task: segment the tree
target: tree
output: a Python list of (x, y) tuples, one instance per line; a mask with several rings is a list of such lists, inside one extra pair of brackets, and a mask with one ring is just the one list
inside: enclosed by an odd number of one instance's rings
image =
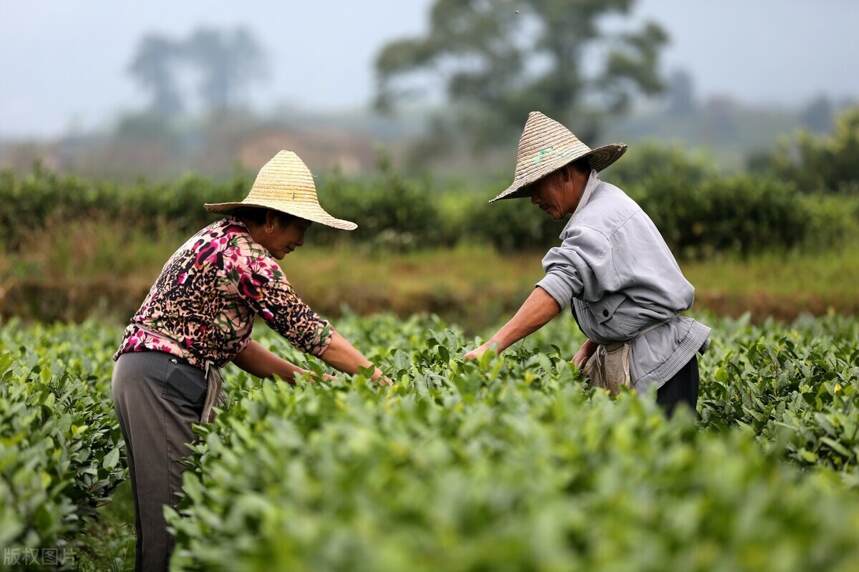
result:
[(693, 112), (697, 105), (694, 87), (694, 82), (692, 76), (684, 70), (674, 70), (668, 79), (668, 86), (666, 91), (667, 107), (669, 113), (677, 115), (687, 115)]
[(147, 34), (140, 42), (136, 52), (128, 68), (129, 73), (133, 76), (143, 89), (150, 92), (150, 108), (156, 115), (168, 117), (181, 113), (184, 109), (184, 104), (175, 84), (172, 68), (176, 59), (181, 57), (181, 48), (176, 42), (157, 34)]
[(815, 98), (806, 105), (800, 112), (800, 116), (804, 126), (810, 131), (814, 133), (821, 134), (827, 133), (832, 130), (835, 111), (832, 101), (824, 95)]
[(750, 158), (748, 167), (761, 171), (768, 171), (781, 178), (792, 181), (803, 191), (856, 191), (859, 187), (859, 106), (845, 110), (838, 116), (833, 131), (827, 135), (819, 136), (807, 131), (800, 132), (793, 140), (783, 140), (776, 149), (768, 154), (757, 154)]
[(378, 86), (376, 104), (379, 109), (389, 112), (399, 101), (416, 92), (408, 89), (408, 80), (442, 78), (447, 97), (458, 109), (456, 121), (473, 135), (478, 148), (507, 142), (507, 138), (520, 130), (529, 111), (536, 109), (572, 126), (587, 141), (595, 139), (601, 121), (606, 115), (626, 111), (634, 93), (656, 94), (664, 87), (657, 72), (660, 48), (667, 42), (667, 35), (659, 25), (648, 21), (635, 30), (608, 32), (602, 24), (605, 16), (629, 14), (635, 0), (436, 0), (431, 9), (429, 32), (425, 36), (395, 40), (383, 47), (375, 62)]
[(234, 106), (239, 102), (241, 89), (250, 81), (261, 79), (266, 76), (266, 67), (264, 51), (249, 30), (240, 27), (230, 32), (208, 28), (201, 28), (195, 31), (185, 44), (185, 52), (188, 59), (197, 65), (203, 73), (203, 79), (200, 89), (201, 96), (212, 110), (220, 111)]

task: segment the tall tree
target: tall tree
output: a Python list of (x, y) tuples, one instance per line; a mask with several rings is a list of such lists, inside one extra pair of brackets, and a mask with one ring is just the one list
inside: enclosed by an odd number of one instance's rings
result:
[(826, 95), (820, 95), (808, 103), (800, 112), (801, 119), (805, 127), (813, 133), (822, 134), (830, 132), (833, 128), (835, 108), (831, 100)]
[(182, 112), (184, 108), (183, 100), (176, 86), (173, 74), (173, 66), (177, 58), (181, 57), (181, 48), (176, 42), (157, 34), (148, 34), (141, 39), (135, 54), (128, 68), (129, 73), (133, 76), (143, 89), (150, 92), (150, 109), (158, 115), (169, 117)]
[(202, 28), (195, 31), (185, 44), (186, 56), (199, 67), (204, 74), (199, 93), (212, 110), (222, 110), (234, 106), (240, 102), (242, 91), (249, 81), (261, 79), (266, 76), (266, 63), (263, 49), (249, 30), (240, 27), (231, 31)]
[(680, 115), (687, 115), (693, 112), (697, 105), (694, 86), (694, 81), (691, 75), (688, 71), (678, 69), (672, 72), (668, 78), (666, 94), (667, 106), (669, 113)]
[(635, 0), (435, 0), (430, 12), (429, 32), (424, 36), (395, 40), (384, 46), (378, 55), (375, 64), (378, 84), (376, 104), (381, 110), (389, 110), (398, 102), (417, 92), (407, 88), (417, 80), (432, 81), (441, 78), (449, 102), (460, 104), (456, 121), (470, 132), (480, 147), (503, 141), (520, 129), (529, 111), (537, 109), (573, 126), (584, 139), (593, 141), (604, 116), (627, 110), (634, 93), (656, 94), (664, 87), (657, 71), (661, 47), (667, 42), (667, 34), (658, 24), (647, 22), (632, 30), (610, 31), (605, 21), (607, 16), (629, 15)]

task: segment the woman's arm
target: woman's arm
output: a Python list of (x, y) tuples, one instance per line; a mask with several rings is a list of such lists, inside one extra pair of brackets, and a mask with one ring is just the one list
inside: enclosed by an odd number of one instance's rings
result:
[(307, 371), (276, 355), (257, 342), (252, 340), (241, 353), (232, 360), (239, 368), (255, 376), (263, 378), (270, 378), (275, 375), (285, 380), (289, 383), (294, 383), (294, 376), (299, 373), (307, 373)]
[(464, 356), (466, 360), (479, 359), (490, 347), (496, 350), (499, 354), (515, 342), (529, 335), (544, 325), (558, 314), (561, 309), (556, 300), (541, 288), (537, 286), (512, 318), (486, 342), (479, 347), (469, 352)]
[[(351, 374), (357, 373), (360, 368), (373, 368), (373, 364), (365, 357), (345, 338), (336, 331), (332, 329), (332, 337), (327, 348), (319, 357), (324, 361), (333, 367), (343, 372)], [(391, 382), (384, 377), (382, 371), (378, 368), (374, 368), (373, 379), (388, 383)]]
[[(270, 327), (286, 338), (292, 345), (306, 353), (316, 356), (340, 371), (353, 374), (363, 367), (373, 367), (371, 363), (332, 327), (330, 340), (326, 334), (330, 324), (321, 318), (305, 303), (300, 299), (275, 261), (264, 257), (253, 259), (260, 267), (251, 272), (237, 272), (236, 290), (253, 311), (262, 317)], [(250, 373), (276, 374), (289, 380), (304, 370), (272, 354), (256, 344), (249, 347), (235, 363)], [(372, 379), (382, 382), (389, 382), (376, 367)]]

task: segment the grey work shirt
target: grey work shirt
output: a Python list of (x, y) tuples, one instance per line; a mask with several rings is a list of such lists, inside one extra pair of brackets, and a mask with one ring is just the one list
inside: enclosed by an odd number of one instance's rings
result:
[(686, 279), (657, 228), (646, 213), (618, 187), (600, 180), (596, 171), (592, 170), (579, 204), (561, 234), (562, 245), (549, 249), (542, 262), (546, 276), (537, 283), (564, 308), (571, 303), (574, 316), (585, 334), (596, 343), (631, 341), (631, 379), (636, 390), (644, 391), (652, 387), (658, 388), (676, 374), (698, 351), (705, 351), (711, 329), (694, 319), (678, 315), (691, 307), (694, 300), (694, 288)]

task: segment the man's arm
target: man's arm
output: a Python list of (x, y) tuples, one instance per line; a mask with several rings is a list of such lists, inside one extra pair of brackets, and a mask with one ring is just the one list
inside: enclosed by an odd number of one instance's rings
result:
[(494, 348), (499, 354), (509, 346), (537, 330), (547, 323), (560, 312), (561, 308), (554, 298), (541, 287), (536, 287), (522, 305), (513, 317), (486, 342), (479, 347), (467, 353), (465, 359), (477, 359), (490, 348)]
[(263, 378), (269, 378), (276, 375), (290, 383), (294, 383), (294, 376), (299, 373), (308, 373), (304, 369), (276, 355), (257, 342), (252, 340), (241, 353), (232, 360), (239, 368), (255, 376)]

